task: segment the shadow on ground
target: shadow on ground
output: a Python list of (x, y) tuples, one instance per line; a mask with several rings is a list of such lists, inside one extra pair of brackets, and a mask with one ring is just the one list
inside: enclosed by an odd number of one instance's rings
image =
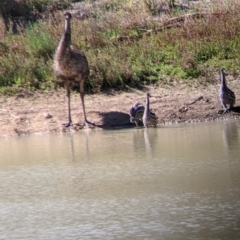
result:
[(127, 127), (129, 127), (130, 128), (135, 126), (135, 124), (131, 123), (129, 119), (130, 119), (128, 114), (122, 112), (114, 111), (110, 111), (112, 112), (107, 112), (99, 113), (99, 114), (102, 118), (102, 124), (96, 126), (105, 129), (126, 128)]
[(231, 109), (233, 112), (240, 113), (240, 106), (235, 106), (237, 107), (234, 107)]
[[(235, 106), (237, 107), (232, 107), (231, 109), (226, 112), (228, 113), (229, 112), (240, 113), (240, 106)], [(218, 111), (218, 114), (223, 114), (224, 112), (224, 110), (222, 109)]]

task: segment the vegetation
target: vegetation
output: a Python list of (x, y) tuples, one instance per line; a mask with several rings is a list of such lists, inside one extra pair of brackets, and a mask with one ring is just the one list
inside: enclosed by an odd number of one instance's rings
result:
[[(141, 86), (145, 84), (168, 84), (179, 79), (184, 79), (189, 82), (193, 82), (197, 79), (202, 79), (202, 83), (214, 80), (209, 77), (209, 72), (216, 72), (222, 65), (228, 70), (237, 72), (240, 64), (239, 54), (240, 50), (240, 3), (221, 0), (205, 9), (198, 7), (182, 10), (180, 5), (173, 1), (175, 8), (170, 10), (168, 0), (164, 6), (159, 3), (163, 1), (151, 0), (142, 0), (140, 7), (135, 7), (133, 1), (121, 0), (87, 0), (78, 2), (80, 13), (73, 19), (72, 30), (72, 43), (84, 51), (89, 61), (91, 72), (86, 88), (88, 92), (96, 92), (108, 87), (119, 89), (124, 89)], [(5, 36), (0, 39), (0, 93), (10, 93), (17, 91), (18, 87), (34, 90), (39, 89), (44, 90), (54, 88), (54, 78), (52, 70), (52, 57), (63, 30), (63, 10), (67, 9), (73, 1), (67, 0), (4, 0), (0, 5), (0, 12), (5, 19), (0, 27), (3, 28), (8, 16), (10, 20), (17, 16), (27, 17), (34, 13), (39, 17), (30, 21), (21, 30), (21, 24), (18, 24), (18, 31), (16, 35), (8, 25)], [(202, 18), (186, 18), (186, 20), (167, 28), (164, 27), (164, 20), (183, 15), (189, 12), (202, 12), (206, 13)], [(16, 3), (19, 5), (17, 14), (9, 6)]]

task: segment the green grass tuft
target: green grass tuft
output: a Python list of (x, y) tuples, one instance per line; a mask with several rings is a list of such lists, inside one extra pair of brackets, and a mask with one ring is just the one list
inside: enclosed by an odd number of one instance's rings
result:
[[(237, 1), (233, 4), (223, 4), (222, 0), (218, 5), (209, 7), (210, 17), (186, 21), (179, 27), (157, 31), (162, 25), (162, 15), (157, 12), (153, 12), (152, 6), (159, 3), (158, 1), (145, 1), (150, 5), (140, 8), (129, 7), (129, 0), (106, 0), (102, 1), (81, 1), (82, 11), (88, 15), (85, 19), (72, 18), (72, 43), (85, 52), (89, 62), (91, 73), (86, 85), (86, 92), (98, 92), (107, 87), (118, 89), (124, 89), (141, 86), (145, 84), (168, 84), (172, 81), (180, 79), (190, 82), (203, 75), (205, 65), (212, 71), (218, 71), (220, 66), (224, 66), (233, 71), (239, 69), (240, 59), (239, 55), (240, 49), (240, 5)], [(16, 35), (9, 33), (0, 41), (0, 91), (4, 93), (4, 89), (21, 87), (33, 90), (40, 89), (50, 89), (54, 87), (55, 78), (52, 70), (53, 54), (62, 34), (64, 25), (63, 12), (55, 12), (54, 16), (49, 13), (48, 18), (29, 25), (24, 31)], [(21, 1), (29, 5), (27, 9), (31, 12), (32, 7), (37, 6), (38, 12), (45, 12), (49, 7), (64, 3), (69, 4), (74, 1), (54, 0), (50, 1), (42, 0)], [(187, 13), (178, 8), (171, 11), (167, 17), (178, 16)], [(198, 10), (190, 8), (190, 12), (202, 11), (198, 6)]]

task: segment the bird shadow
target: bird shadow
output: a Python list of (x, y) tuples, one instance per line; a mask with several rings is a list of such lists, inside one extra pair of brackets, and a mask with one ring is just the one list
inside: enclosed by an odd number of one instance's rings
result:
[[(232, 107), (229, 111), (236, 113), (240, 113), (240, 106), (235, 106), (237, 107)], [(218, 114), (223, 114), (224, 113), (224, 109), (223, 111), (222, 109), (218, 111)]]
[(240, 113), (240, 106), (235, 106), (237, 107), (234, 107), (230, 110), (236, 113)]
[(97, 127), (105, 129), (117, 129), (126, 128), (130, 128), (135, 126), (135, 124), (131, 123), (130, 120), (129, 114), (128, 114), (121, 112), (116, 111), (112, 111), (110, 112), (105, 112), (99, 113), (99, 117), (100, 115), (102, 118), (102, 124), (96, 125)]

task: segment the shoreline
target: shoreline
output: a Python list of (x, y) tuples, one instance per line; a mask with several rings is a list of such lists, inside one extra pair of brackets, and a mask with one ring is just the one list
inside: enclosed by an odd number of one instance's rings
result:
[[(234, 90), (236, 97), (236, 103), (234, 109), (228, 113), (220, 115), (216, 113), (222, 108), (218, 95), (218, 86), (214, 85), (204, 86), (173, 86), (159, 87), (147, 86), (144, 91), (134, 89), (130, 92), (116, 92), (112, 91), (91, 95), (85, 94), (85, 103), (88, 120), (96, 125), (95, 129), (121, 129), (134, 128), (136, 124), (131, 124), (129, 120), (129, 111), (133, 104), (137, 102), (145, 104), (145, 93), (149, 91), (151, 95), (150, 102), (150, 108), (158, 117), (158, 127), (183, 123), (213, 122), (217, 120), (236, 119), (240, 119), (240, 105), (238, 80), (233, 80), (229, 83), (229, 87)], [(71, 94), (71, 105), (73, 125), (66, 129), (62, 124), (67, 120), (67, 105), (64, 89), (43, 93), (37, 92), (30, 94), (18, 94), (12, 97), (0, 96), (0, 118), (1, 122), (0, 129), (0, 138), (36, 134), (48, 134), (62, 132), (76, 132), (82, 130), (83, 119), (82, 108), (79, 94), (75, 92)]]

